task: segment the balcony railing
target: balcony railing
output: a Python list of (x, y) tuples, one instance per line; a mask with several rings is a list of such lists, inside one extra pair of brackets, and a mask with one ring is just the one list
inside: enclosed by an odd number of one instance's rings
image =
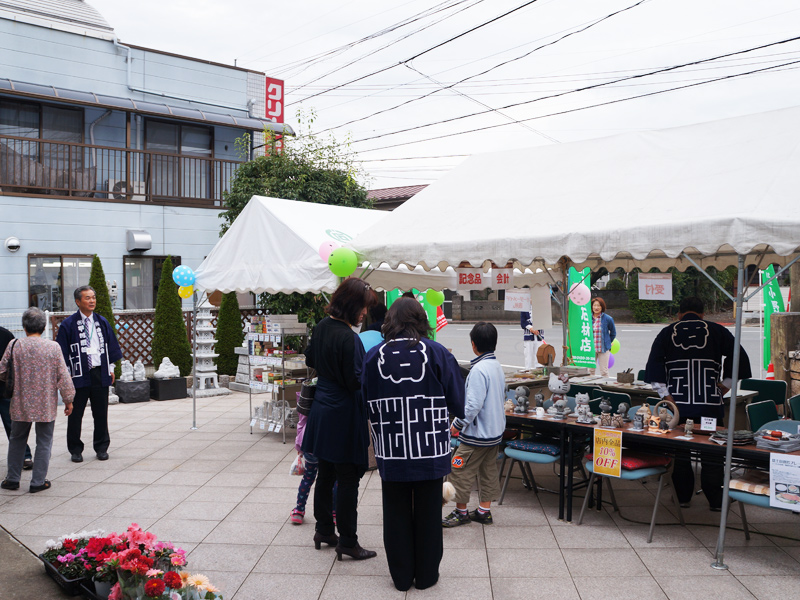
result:
[(120, 148), (9, 136), (0, 136), (0, 195), (23, 195), (105, 199), (110, 200), (215, 207), (221, 207), (223, 192), (228, 190), (240, 162), (180, 154), (171, 154)]

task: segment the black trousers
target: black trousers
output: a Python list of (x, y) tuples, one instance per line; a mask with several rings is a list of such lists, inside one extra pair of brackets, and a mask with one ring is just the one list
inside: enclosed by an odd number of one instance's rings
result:
[(390, 573), (396, 588), (401, 591), (408, 590), (414, 582), (416, 589), (425, 589), (437, 583), (439, 576), (439, 567), (443, 554), (442, 501), (442, 478), (432, 480), (409, 482), (382, 481), (383, 527), (384, 545)]
[(96, 453), (106, 452), (110, 444), (110, 438), (108, 428), (108, 403), (109, 387), (101, 385), (101, 370), (99, 366), (90, 370), (91, 387), (77, 388), (73, 403), (73, 412), (68, 416), (67, 439), (68, 450), (72, 454), (81, 454), (85, 447), (81, 439), (82, 422), (87, 403), (90, 402), (92, 415), (94, 423), (93, 448)]
[[(719, 463), (719, 459), (714, 461), (701, 455), (700, 459), (701, 465), (701, 487), (711, 508), (720, 508), (722, 504), (722, 488), (724, 481), (724, 465)], [(693, 466), (689, 457), (676, 454), (672, 479), (679, 502), (686, 503), (690, 501), (694, 495), (695, 489), (695, 479)]]
[(352, 548), (358, 543), (357, 530), (357, 508), (359, 483), (366, 470), (364, 466), (348, 463), (332, 463), (320, 458), (314, 496), (314, 514), (316, 521), (316, 531), (323, 535), (334, 535), (333, 508), (333, 486), (338, 480), (338, 485), (336, 501), (336, 527), (339, 533), (341, 547)]

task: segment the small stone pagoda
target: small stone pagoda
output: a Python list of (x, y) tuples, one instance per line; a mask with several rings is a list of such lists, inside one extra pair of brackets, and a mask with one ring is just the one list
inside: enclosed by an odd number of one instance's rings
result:
[(196, 397), (206, 397), (224, 395), (232, 393), (228, 388), (219, 388), (217, 369), (213, 359), (219, 355), (213, 352), (213, 347), (216, 343), (215, 334), (216, 329), (212, 325), (213, 317), (208, 303), (204, 302), (197, 310), (196, 317), (195, 360), (196, 358), (194, 384)]

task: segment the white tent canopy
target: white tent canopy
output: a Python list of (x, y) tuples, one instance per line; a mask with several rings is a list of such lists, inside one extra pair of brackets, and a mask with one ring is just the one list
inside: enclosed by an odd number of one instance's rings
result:
[(761, 264), (782, 263), (800, 247), (800, 140), (800, 107), (659, 131), (639, 132), (585, 141), (480, 155), (471, 158), (362, 233), (350, 245), (367, 260), (442, 268), (465, 261), (477, 266), (489, 260), (501, 266), (510, 261), (526, 266), (537, 261), (550, 266), (567, 256), (579, 269), (584, 266), (631, 269), (675, 266), (682, 270), (692, 264), (680, 255), (685, 251), (703, 267), (736, 265), (736, 254), (764, 254)]
[[(200, 290), (212, 290), (262, 293), (333, 292), (338, 285), (338, 278), (330, 272), (326, 261), (321, 259), (318, 253), (321, 244), (327, 240), (342, 244), (388, 216), (387, 212), (254, 196), (196, 271), (196, 287)], [(364, 276), (375, 289), (456, 289), (456, 275), (453, 269), (427, 271), (422, 268), (410, 269), (404, 266), (394, 271), (383, 264), (377, 270), (359, 268), (355, 274)], [(546, 285), (552, 281), (548, 274), (527, 272), (518, 274), (516, 286)]]

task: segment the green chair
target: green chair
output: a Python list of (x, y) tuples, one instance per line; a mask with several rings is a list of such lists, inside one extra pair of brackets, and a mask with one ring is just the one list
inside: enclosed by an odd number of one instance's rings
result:
[(792, 419), (800, 419), (800, 394), (799, 394), (789, 398), (788, 403), (790, 410)]
[(646, 370), (645, 369), (641, 369), (640, 371), (639, 369), (637, 376), (637, 380), (642, 381), (644, 381)]
[[(612, 412), (615, 412), (621, 403), (625, 402), (630, 408), (632, 402), (629, 394), (617, 392), (611, 392), (600, 389), (593, 389), (590, 394), (593, 400), (589, 402), (592, 412), (597, 412), (600, 403), (599, 400), (603, 397), (608, 398), (612, 406)], [(596, 402), (595, 407), (592, 404)]]
[(747, 415), (750, 429), (755, 432), (760, 429), (768, 422), (778, 420), (779, 416), (775, 402), (771, 400), (757, 402), (748, 404), (745, 408)]
[(586, 393), (591, 395), (592, 391), (600, 389), (600, 386), (595, 385), (577, 384), (570, 384), (570, 388), (566, 395), (574, 397), (577, 393)]
[(751, 379), (742, 380), (739, 387), (743, 390), (749, 390), (758, 392), (758, 401), (771, 400), (778, 406), (782, 407), (786, 405), (787, 389), (786, 381), (777, 380)]

